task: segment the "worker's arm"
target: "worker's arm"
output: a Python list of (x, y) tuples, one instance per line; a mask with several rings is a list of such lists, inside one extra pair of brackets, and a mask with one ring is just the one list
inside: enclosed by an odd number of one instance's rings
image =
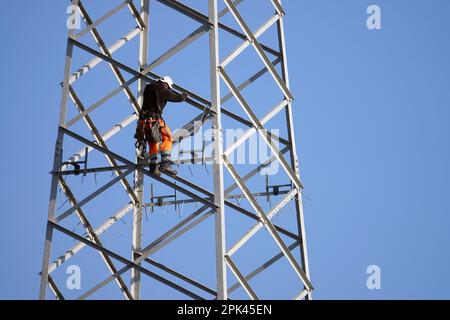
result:
[(162, 95), (163, 97), (166, 101), (175, 102), (183, 102), (187, 99), (188, 95), (184, 93), (180, 94), (168, 88), (167, 89), (163, 89)]
[(151, 85), (146, 85), (144, 91), (143, 100), (143, 104), (142, 108), (144, 108), (148, 107), (149, 103), (150, 96), (151, 94), (153, 89)]

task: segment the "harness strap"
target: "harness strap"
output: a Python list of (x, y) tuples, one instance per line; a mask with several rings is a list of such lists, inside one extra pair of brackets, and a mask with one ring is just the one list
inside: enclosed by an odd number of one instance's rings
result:
[(154, 125), (158, 126), (160, 131), (161, 127), (162, 128), (166, 127), (166, 123), (164, 119), (163, 118), (159, 116), (160, 117), (150, 117), (146, 119), (142, 119), (138, 120), (137, 128), (137, 132), (139, 132), (139, 138), (136, 139), (135, 146), (137, 149), (141, 149), (141, 156), (144, 156), (147, 151), (147, 144), (150, 140), (150, 138), (147, 134), (147, 130), (151, 130)]

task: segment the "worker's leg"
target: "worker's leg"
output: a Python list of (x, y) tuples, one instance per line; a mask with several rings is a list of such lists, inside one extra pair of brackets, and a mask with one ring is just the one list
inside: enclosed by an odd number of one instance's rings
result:
[(149, 143), (150, 151), (149, 150), (150, 166), (150, 173), (159, 176), (160, 174), (158, 163), (158, 156), (159, 144), (157, 143)]
[(149, 143), (149, 153), (150, 163), (155, 163), (155, 165), (158, 161), (159, 144), (157, 143)]
[(170, 129), (165, 123), (166, 122), (162, 122), (161, 125), (161, 131), (162, 141), (160, 146), (161, 158), (161, 171), (165, 171), (167, 173), (172, 174), (176, 174), (176, 171), (172, 170), (171, 167), (172, 163), (171, 159), (171, 155), (173, 143), (171, 130)]
[(171, 155), (173, 143), (171, 130), (170, 129), (164, 122), (161, 127), (161, 131), (162, 141), (160, 146), (161, 158), (162, 162), (166, 160), (171, 160)]

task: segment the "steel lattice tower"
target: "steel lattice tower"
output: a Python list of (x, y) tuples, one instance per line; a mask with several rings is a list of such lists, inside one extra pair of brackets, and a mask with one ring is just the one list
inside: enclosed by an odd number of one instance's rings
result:
[[(48, 287), (57, 299), (66, 298), (61, 282), (54, 275), (60, 267), (90, 248), (95, 254), (99, 254), (103, 261), (90, 260), (88, 267), (83, 269), (99, 276), (105, 269), (108, 274), (77, 298), (87, 298), (111, 284), (127, 299), (145, 299), (143, 278), (149, 278), (194, 299), (229, 299), (238, 288), (252, 299), (272, 296), (270, 292), (258, 292), (253, 284), (263, 272), (268, 273), (277, 262), (284, 261), (297, 279), (291, 283), (295, 288), (295, 296), (285, 296), (286, 299), (311, 299), (312, 285), (310, 281), (300, 178), (293, 119), (293, 96), (290, 90), (283, 21), (285, 13), (280, 0), (262, 0), (256, 4), (250, 1), (256, 15), (262, 1), (273, 7), (274, 14), (254, 32), (239, 10), (244, 0), (203, 0), (208, 9), (205, 13), (176, 0), (151, 0), (199, 24), (198, 28), (153, 61), (149, 63), (149, 31), (152, 27), (150, 0), (123, 1), (113, 8), (106, 8), (102, 16), (94, 21), (89, 14), (84, 0), (72, 0), (72, 5), (77, 6), (86, 26), (79, 32), (69, 30), (58, 130), (54, 158), (46, 235), (39, 298), (45, 299), (49, 297)], [(202, 97), (195, 86), (187, 87), (176, 84), (175, 89), (190, 95), (183, 109), (201, 112), (182, 127), (187, 130), (174, 132), (175, 145), (197, 132), (199, 125), (212, 127), (212, 162), (204, 164), (212, 167), (212, 176), (205, 175), (200, 179), (191, 179), (182, 172), (175, 178), (167, 176), (152, 176), (145, 165), (140, 162), (132, 145), (133, 159), (116, 147), (110, 147), (108, 142), (121, 134), (132, 143), (134, 137), (125, 129), (134, 127), (143, 101), (143, 87), (161, 77), (154, 70), (179, 54), (205, 34), (209, 35), (208, 54), (210, 98)], [(214, 223), (208, 243), (215, 244), (210, 253), (215, 263), (207, 266), (215, 276), (212, 285), (205, 284), (202, 279), (192, 277), (153, 259), (155, 253), (200, 226), (209, 216), (214, 216)], [(109, 68), (118, 87), (86, 107), (75, 85), (102, 65)], [(265, 141), (271, 152), (271, 157), (242, 174), (241, 168), (230, 160), (234, 152), (254, 135)], [(145, 209), (150, 208), (155, 212), (165, 206), (196, 203), (196, 210), (162, 231), (151, 224), (145, 227)], [(282, 99), (261, 118), (258, 114), (260, 108), (253, 107), (243, 92), (258, 80), (272, 86), (282, 94)], [(103, 119), (102, 127), (108, 128), (102, 133), (94, 117), (96, 110), (107, 108), (113, 97), (123, 93), (131, 106), (130, 113), (123, 121), (105, 124), (110, 118)], [(111, 45), (107, 45), (99, 30), (101, 25), (118, 14), (127, 12), (136, 26), (127, 34)], [(228, 68), (232, 62), (238, 64), (238, 57), (250, 49), (264, 67), (237, 86)], [(126, 245), (128, 253), (108, 244), (107, 231), (132, 212), (131, 234)], [(265, 190), (258, 190), (262, 183), (249, 181), (260, 178), (258, 172), (275, 162), (279, 164), (281, 173), (289, 181), (282, 185), (266, 185)], [(267, 230), (267, 238), (276, 249), (276, 254), (255, 264), (257, 255), (264, 256), (269, 245), (258, 238), (257, 243), (260, 252), (245, 255), (241, 260), (235, 254), (263, 231)], [(137, 57), (139, 68), (133, 67), (112, 56), (134, 38), (139, 38)], [(114, 176), (99, 188), (90, 181), (84, 181), (81, 190), (94, 190), (78, 196), (71, 185), (83, 177), (107, 173)], [(244, 134), (226, 148), (222, 132), (230, 126), (229, 118), (246, 129)], [(274, 218), (288, 204), (293, 207), (294, 232), (277, 224)], [(282, 117), (287, 137), (276, 136), (264, 127), (277, 116)], [(119, 192), (127, 199), (122, 207), (113, 213), (102, 207), (120, 196), (104, 197), (107, 192)], [(222, 59), (221, 32), (238, 41), (239, 45)], [(175, 190), (175, 197), (153, 196), (153, 184)], [(236, 224), (246, 230), (242, 233), (225, 224), (235, 216), (245, 219), (250, 228), (243, 223)], [(270, 30), (275, 30), (277, 48), (264, 44), (261, 39)], [(70, 239), (71, 248), (54, 258), (51, 254), (67, 244), (59, 244), (57, 237)], [(72, 69), (78, 52), (92, 58), (79, 69)], [(194, 151), (190, 160), (175, 160), (180, 165), (189, 166), (200, 161)], [(277, 198), (277, 204), (267, 209), (261, 200), (266, 197)], [(96, 154), (108, 161), (108, 166), (92, 166)], [(69, 206), (62, 213), (58, 212), (58, 197), (64, 198)], [(242, 116), (227, 107), (232, 99), (241, 110)], [(276, 273), (271, 275), (277, 282), (283, 280), (285, 274)], [(145, 242), (145, 232), (156, 235), (150, 243)], [(150, 182), (152, 187), (151, 202), (145, 201)], [(227, 16), (234, 21), (235, 27), (222, 21)], [(90, 33), (97, 48), (87, 42)], [(199, 180), (211, 180), (208, 189)], [(63, 155), (75, 145), (77, 152)], [(245, 204), (233, 202), (239, 197), (246, 200)], [(193, 252), (200, 249), (200, 244), (194, 244)], [(92, 203), (99, 204), (100, 208), (91, 208)], [(238, 241), (229, 242), (239, 233)], [(69, 118), (69, 110), (76, 114)], [(227, 179), (233, 183), (226, 187)], [(275, 140), (281, 144), (280, 150)], [(79, 226), (83, 231), (77, 232)]]

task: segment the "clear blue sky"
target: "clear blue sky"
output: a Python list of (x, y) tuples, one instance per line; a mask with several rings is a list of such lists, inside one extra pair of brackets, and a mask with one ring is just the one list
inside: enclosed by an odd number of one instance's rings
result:
[[(305, 208), (310, 264), (316, 299), (371, 299), (450, 298), (450, 236), (449, 171), (450, 67), (449, 23), (450, 3), (446, 0), (380, 0), (310, 1), (284, 0), (291, 85), (296, 98), (294, 106), (296, 130), (305, 192), (313, 201), (305, 200)], [(1, 56), (1, 136), (2, 199), (0, 298), (37, 298), (50, 182), (50, 177), (60, 98), (59, 83), (62, 79), (66, 41), (66, 9), (68, 1), (11, 1), (0, 14)], [(198, 26), (186, 18), (174, 23), (176, 15), (158, 6), (154, 11), (154, 24), (173, 22), (172, 27), (184, 31), (166, 30), (152, 36), (154, 48), (150, 55), (154, 58), (169, 46), (160, 44), (165, 36), (178, 34), (179, 39)], [(184, 61), (166, 66), (163, 72), (174, 74), (180, 84), (201, 81), (209, 70), (199, 67), (198, 73), (190, 74), (186, 70), (193, 65)], [(376, 3), (382, 8), (382, 31), (369, 31), (366, 27), (366, 7)], [(366, 289), (366, 267), (379, 264), (382, 271), (382, 290)], [(127, 33), (135, 23), (130, 18), (126, 26), (113, 24), (101, 29), (108, 43)], [(195, 253), (173, 256), (169, 251), (157, 256), (169, 265), (181, 267)], [(87, 105), (113, 88), (106, 81), (83, 95)], [(109, 1), (86, 1), (96, 18), (113, 6)], [(119, 53), (114, 57), (136, 68), (136, 57), (128, 54), (133, 48)], [(177, 222), (179, 217), (152, 216), (155, 227)], [(177, 119), (175, 106), (167, 110), (174, 129), (186, 119)], [(152, 283), (162, 296), (178, 298), (182, 296)], [(122, 138), (112, 148), (127, 147), (130, 154), (129, 135)], [(107, 120), (123, 118), (131, 109), (109, 114)], [(213, 269), (198, 262), (198, 268), (187, 269), (194, 274)], [(205, 38), (187, 52), (192, 55), (208, 42)], [(120, 298), (111, 285), (104, 297)], [(248, 72), (233, 70), (234, 77), (244, 79)], [(74, 60), (76, 68), (89, 57), (85, 55)], [(112, 79), (105, 65), (98, 74)], [(251, 20), (255, 27), (266, 19), (258, 20), (256, 13)], [(283, 291), (269, 276), (266, 282)], [(55, 249), (55, 256), (68, 247)], [(191, 236), (190, 241), (200, 241), (198, 237)], [(126, 105), (126, 99), (114, 101)], [(105, 207), (107, 217), (112, 211)]]

